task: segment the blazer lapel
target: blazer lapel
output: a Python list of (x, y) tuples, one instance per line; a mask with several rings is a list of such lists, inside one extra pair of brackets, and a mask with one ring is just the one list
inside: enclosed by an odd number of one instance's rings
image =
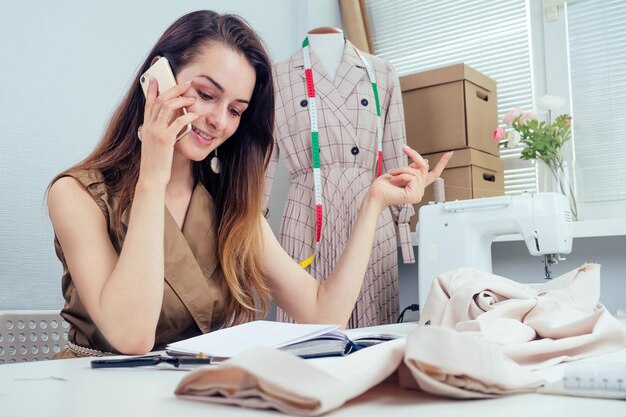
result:
[(344, 53), (342, 62), (338, 69), (335, 79), (336, 88), (342, 98), (344, 103), (353, 92), (358, 82), (364, 79), (369, 82), (367, 72), (352, 43), (346, 40), (346, 45), (344, 49)]
[(182, 230), (183, 234), (205, 276), (211, 276), (218, 265), (217, 254), (217, 226), (215, 223), (215, 210), (212, 197), (200, 182), (196, 187), (192, 196), (186, 218)]
[[(352, 64), (346, 61), (346, 49), (348, 49), (348, 42), (344, 51), (344, 58), (339, 68), (334, 82), (330, 80), (328, 74), (323, 67), (317, 56), (311, 51), (311, 64), (315, 88), (316, 97), (318, 98), (318, 108), (324, 105), (330, 108), (333, 115), (338, 118), (345, 132), (355, 141), (356, 135), (356, 129), (351, 120), (346, 113), (345, 102), (358, 81), (363, 77), (358, 75), (359, 69), (355, 71), (350, 68)], [(306, 77), (302, 57), (302, 51), (296, 53), (292, 62), (293, 67), (300, 71), (303, 84), (304, 86)], [(346, 81), (342, 77), (347, 77)], [(335, 85), (339, 81), (339, 86)]]
[(198, 184), (193, 193), (182, 232), (167, 209), (165, 215), (165, 279), (189, 311), (195, 322), (203, 333), (209, 332), (213, 309), (213, 300), (217, 300), (221, 295), (218, 285), (211, 285), (208, 279), (217, 267), (216, 232), (214, 220), (214, 210), (212, 198), (203, 186)]

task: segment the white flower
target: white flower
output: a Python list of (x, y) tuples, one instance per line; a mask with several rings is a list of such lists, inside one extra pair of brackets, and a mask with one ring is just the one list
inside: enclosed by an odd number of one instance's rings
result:
[(506, 137), (507, 141), (507, 148), (515, 148), (519, 144), (521, 137), (520, 133), (514, 130), (513, 130), (509, 132), (508, 133)]
[(554, 111), (560, 109), (564, 103), (564, 99), (561, 97), (553, 95), (544, 95), (543, 97), (539, 98), (538, 103), (540, 108), (544, 110), (550, 111)]

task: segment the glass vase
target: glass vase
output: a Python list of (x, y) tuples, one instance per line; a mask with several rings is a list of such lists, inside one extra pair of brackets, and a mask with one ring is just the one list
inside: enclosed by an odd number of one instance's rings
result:
[(576, 173), (574, 167), (574, 163), (570, 162), (563, 162), (559, 164), (555, 162), (552, 164), (545, 164), (551, 177), (551, 187), (547, 187), (550, 191), (559, 192), (567, 198), (572, 216), (572, 220), (577, 221), (581, 219), (577, 198), (577, 194)]

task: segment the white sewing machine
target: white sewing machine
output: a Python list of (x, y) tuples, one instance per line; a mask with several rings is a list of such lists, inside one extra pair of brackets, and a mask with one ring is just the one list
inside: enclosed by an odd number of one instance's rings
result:
[(419, 297), (419, 305), (423, 306), (433, 281), (438, 274), (464, 266), (472, 267), (488, 272), (492, 272), (491, 251), (491, 244), (498, 235), (520, 233), (531, 255), (544, 255), (546, 278), (551, 278), (551, 264), (558, 262), (560, 254), (569, 254), (572, 248), (572, 216), (567, 199), (560, 193), (543, 193), (533, 194), (527, 193), (522, 195), (484, 198), (431, 204), (421, 207), (419, 211), (418, 283)]

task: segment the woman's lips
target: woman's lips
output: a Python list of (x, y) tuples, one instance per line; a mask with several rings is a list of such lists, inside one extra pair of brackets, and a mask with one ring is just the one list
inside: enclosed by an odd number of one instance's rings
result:
[(208, 146), (213, 142), (214, 138), (214, 137), (209, 135), (205, 132), (199, 129), (192, 125), (192, 131), (193, 135), (197, 142), (204, 146)]

